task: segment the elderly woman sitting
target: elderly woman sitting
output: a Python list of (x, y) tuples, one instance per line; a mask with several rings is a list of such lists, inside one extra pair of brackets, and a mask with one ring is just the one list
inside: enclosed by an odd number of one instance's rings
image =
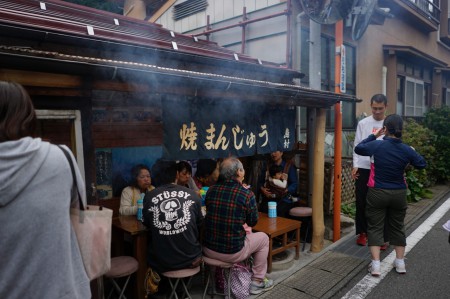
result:
[(133, 167), (131, 171), (132, 179), (130, 186), (126, 187), (122, 192), (121, 196), (119, 212), (122, 215), (137, 215), (137, 200), (141, 198), (141, 194), (156, 189), (151, 184), (151, 180), (150, 171), (148, 167), (144, 165), (140, 164)]

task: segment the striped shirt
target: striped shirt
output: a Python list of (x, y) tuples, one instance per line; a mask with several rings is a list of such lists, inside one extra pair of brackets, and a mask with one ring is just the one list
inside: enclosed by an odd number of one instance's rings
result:
[(219, 253), (230, 254), (238, 252), (243, 248), (246, 235), (246, 233), (243, 227), (244, 223), (251, 227), (257, 223), (258, 219), (258, 212), (254, 193), (250, 190), (243, 187), (242, 184), (235, 180), (226, 180), (210, 187), (205, 198), (206, 205), (205, 228), (205, 239), (204, 245), (208, 248)]

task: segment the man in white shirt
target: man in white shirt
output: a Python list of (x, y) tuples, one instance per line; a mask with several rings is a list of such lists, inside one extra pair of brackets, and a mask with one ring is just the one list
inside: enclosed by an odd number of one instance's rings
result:
[[(368, 189), (367, 184), (370, 172), (370, 157), (366, 156), (361, 156), (353, 152), (353, 165), (352, 176), (355, 181), (356, 211), (356, 217), (355, 222), (357, 239), (356, 243), (361, 246), (366, 246), (367, 242), (367, 223), (365, 215), (366, 197)], [(372, 115), (361, 120), (358, 124), (355, 136), (354, 147), (371, 134), (374, 133), (383, 127), (384, 118), (387, 106), (387, 99), (385, 95), (381, 94), (375, 94), (371, 99), (371, 105)], [(383, 136), (379, 136), (380, 140)]]

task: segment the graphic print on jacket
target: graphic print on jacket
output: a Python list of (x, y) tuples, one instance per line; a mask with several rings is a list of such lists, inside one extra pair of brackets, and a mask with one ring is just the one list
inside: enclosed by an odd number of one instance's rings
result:
[(164, 235), (172, 235), (181, 233), (187, 229), (187, 225), (191, 219), (191, 215), (189, 211), (190, 207), (194, 204), (194, 200), (186, 200), (181, 204), (177, 197), (186, 199), (191, 195), (183, 191), (164, 191), (155, 196), (151, 200), (154, 205), (148, 209), (153, 213), (153, 225), (159, 230), (159, 234)]

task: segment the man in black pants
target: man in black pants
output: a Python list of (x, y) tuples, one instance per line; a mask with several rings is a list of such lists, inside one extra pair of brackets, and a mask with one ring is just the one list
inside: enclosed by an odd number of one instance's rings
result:
[[(368, 189), (367, 184), (369, 180), (370, 170), (370, 157), (360, 156), (353, 152), (353, 165), (352, 176), (355, 181), (356, 211), (356, 217), (355, 222), (357, 239), (356, 243), (361, 246), (366, 246), (367, 242), (367, 222), (365, 214), (366, 200)], [(361, 120), (358, 124), (355, 136), (354, 147), (356, 147), (363, 139), (367, 138), (370, 134), (374, 133), (383, 127), (383, 123), (387, 106), (387, 99), (385, 95), (381, 94), (375, 94), (371, 99), (371, 105), (372, 115), (369, 116)], [(384, 251), (387, 247), (387, 243), (380, 249)], [(387, 233), (385, 230), (385, 243), (387, 240)]]

